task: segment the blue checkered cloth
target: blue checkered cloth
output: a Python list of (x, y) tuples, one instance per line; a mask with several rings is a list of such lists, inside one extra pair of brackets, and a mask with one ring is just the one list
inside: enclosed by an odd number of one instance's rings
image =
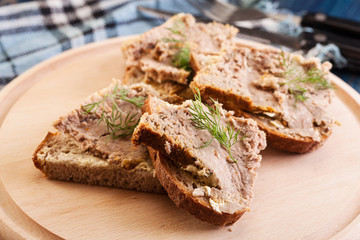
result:
[(185, 1), (181, 0), (145, 1), (134, 0), (130, 1), (112, 0), (69, 0), (65, 1), (61, 0), (49, 0), (45, 1), (37, 1), (5, 6), (0, 8), (0, 88), (8, 83), (17, 76), (38, 63), (69, 49), (78, 47), (89, 43), (103, 40), (114, 37), (141, 33), (164, 22), (163, 20), (151, 18), (141, 15), (136, 9), (137, 5), (142, 5), (150, 7), (156, 7), (169, 10), (176, 11), (188, 9), (187, 11), (193, 13), (199, 13)]
[[(118, 0), (47, 0), (43, 1), (36, 1), (0, 7), (0, 89), (17, 76), (38, 63), (69, 49), (78, 47), (91, 42), (99, 41), (114, 37), (141, 33), (164, 22), (163, 20), (145, 16), (137, 11), (136, 6), (141, 5), (176, 12), (188, 12), (194, 14), (199, 14), (198, 11), (184, 0), (134, 0), (130, 1)], [(342, 78), (360, 92), (360, 76), (340, 72)]]

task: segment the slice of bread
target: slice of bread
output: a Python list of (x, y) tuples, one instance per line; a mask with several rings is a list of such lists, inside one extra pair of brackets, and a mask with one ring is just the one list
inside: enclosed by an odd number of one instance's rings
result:
[(203, 68), (198, 72), (190, 86), (195, 91), (199, 89), (204, 100), (215, 99), (222, 103), (225, 109), (234, 111), (237, 116), (243, 116), (251, 118), (257, 121), (261, 129), (266, 132), (268, 144), (275, 148), (291, 152), (304, 153), (312, 151), (319, 147), (330, 136), (334, 122), (326, 110), (331, 100), (332, 90), (330, 85), (329, 70), (332, 65), (328, 62), (321, 64), (318, 59), (305, 59), (301, 56), (288, 54), (273, 48), (257, 48), (236, 46), (225, 51), (218, 61)]
[[(149, 95), (157, 96), (157, 92), (149, 86), (142, 84), (127, 86), (119, 85), (119, 81), (114, 81), (110, 86), (95, 93), (86, 99), (81, 106), (75, 109), (55, 122), (54, 125), (60, 133), (49, 133), (34, 153), (33, 159), (35, 166), (51, 178), (86, 183), (120, 187), (145, 191), (161, 192), (162, 188), (155, 176), (155, 171), (150, 159), (148, 151), (146, 147), (135, 148), (131, 141), (131, 135), (141, 115), (141, 105), (137, 106), (130, 100), (143, 101)], [(111, 129), (121, 129), (115, 133), (118, 135), (112, 135)], [(115, 126), (121, 122), (128, 124)], [(113, 123), (110, 117), (116, 120)], [(117, 95), (122, 97), (109, 97)]]
[(94, 156), (92, 153), (81, 148), (78, 142), (72, 138), (59, 132), (55, 133), (49, 132), (45, 138), (36, 150), (33, 156), (33, 161), (36, 167), (42, 171), (46, 176), (52, 179), (77, 182), (77, 183), (90, 184), (112, 187), (116, 187), (128, 189), (133, 189), (141, 191), (150, 192), (163, 193), (164, 190), (155, 176), (155, 170), (147, 150), (145, 149), (137, 149), (144, 155), (139, 159), (134, 159), (130, 158), (119, 161), (112, 161)]
[[(208, 131), (198, 129), (193, 125), (191, 112), (192, 101), (188, 100), (179, 106), (169, 104), (155, 97), (149, 97), (144, 106), (145, 111), (133, 135), (132, 141), (137, 144), (144, 144), (150, 148), (150, 154), (154, 163), (158, 179), (167, 192), (171, 200), (179, 207), (184, 209), (198, 219), (219, 225), (230, 225), (239, 219), (244, 212), (249, 210), (249, 203), (253, 196), (252, 189), (256, 174), (256, 170), (260, 165), (261, 157), (258, 153), (266, 147), (265, 133), (260, 130), (254, 120), (234, 117), (231, 112), (227, 112), (220, 107), (219, 111), (220, 117), (218, 123), (220, 127), (231, 125), (238, 134), (237, 141), (230, 149), (232, 159), (230, 156), (228, 150), (215, 139), (205, 148), (203, 142), (208, 142), (212, 137)], [(205, 105), (201, 105), (206, 109)]]

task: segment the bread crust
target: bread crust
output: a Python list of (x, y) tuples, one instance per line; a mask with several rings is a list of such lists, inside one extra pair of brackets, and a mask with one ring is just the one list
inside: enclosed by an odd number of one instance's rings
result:
[(187, 192), (185, 187), (177, 180), (171, 172), (171, 167), (169, 164), (170, 159), (169, 159), (158, 151), (155, 150), (150, 147), (148, 147), (150, 155), (156, 170), (156, 174), (160, 182), (168, 194), (169, 198), (180, 208), (184, 209), (190, 214), (199, 219), (203, 221), (222, 226), (231, 225), (239, 219), (243, 215), (245, 211), (238, 211), (232, 214), (222, 212), (220, 213), (211, 208), (208, 204), (206, 204), (197, 198), (195, 198)]
[(48, 142), (53, 138), (57, 136), (60, 133), (58, 132), (54, 133), (50, 132), (48, 132), (46, 136), (38, 146), (33, 154), (32, 159), (35, 166), (37, 168), (43, 172), (45, 171), (44, 168), (44, 164), (42, 164), (42, 163), (38, 157), (38, 153), (39, 153), (41, 149), (43, 149)]

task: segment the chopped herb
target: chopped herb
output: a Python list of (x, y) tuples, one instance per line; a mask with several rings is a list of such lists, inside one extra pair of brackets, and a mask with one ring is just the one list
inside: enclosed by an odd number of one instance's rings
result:
[[(215, 105), (212, 107), (201, 102), (201, 98), (199, 90), (196, 88), (197, 93), (194, 96), (196, 101), (192, 100), (192, 106), (190, 106), (190, 113), (192, 116), (191, 120), (195, 128), (202, 130), (206, 130), (213, 136), (210, 140), (204, 143), (204, 145), (198, 148), (203, 148), (210, 145), (214, 138), (223, 146), (227, 149), (230, 157), (234, 162), (238, 162), (232, 156), (230, 149), (234, 145), (239, 141), (238, 137), (240, 130), (236, 132), (234, 127), (229, 124), (225, 127), (220, 125), (221, 122), (220, 107), (218, 102), (211, 99)], [(241, 141), (247, 136), (244, 136), (239, 140)], [(204, 109), (204, 105), (208, 109), (206, 110)]]
[(186, 43), (184, 46), (178, 49), (172, 60), (173, 65), (178, 68), (181, 68), (187, 71), (191, 71), (190, 64), (189, 65), (191, 55), (189, 46)]
[(185, 27), (185, 23), (179, 18), (174, 21), (173, 27), (167, 28), (171, 33), (181, 36), (182, 39), (168, 38), (161, 39), (165, 42), (175, 43), (178, 45), (174, 46), (178, 49), (172, 59), (172, 63), (175, 67), (186, 70), (191, 72), (192, 70), (190, 64), (191, 55), (190, 46), (186, 43), (187, 37), (185, 33), (184, 34)]
[(168, 28), (166, 28), (174, 34), (182, 36), (186, 38), (186, 35), (184, 34), (185, 24), (180, 18), (177, 18), (174, 22), (172, 26), (173, 27)]
[(185, 41), (175, 39), (173, 38), (163, 38), (162, 40), (165, 42), (179, 43), (183, 43)]
[[(99, 108), (101, 108), (101, 116), (97, 124), (104, 122), (110, 135), (109, 136), (114, 139), (118, 138), (122, 138), (131, 135), (138, 124), (140, 117), (138, 113), (124, 113), (119, 107), (116, 100), (123, 100), (128, 102), (134, 105), (140, 109), (144, 103), (145, 97), (135, 97), (131, 98), (127, 97), (128, 91), (125, 89), (118, 89), (118, 85), (116, 84), (113, 91), (109, 94), (105, 94), (102, 100), (81, 106), (85, 114), (89, 114), (96, 113)], [(109, 100), (112, 104), (112, 109), (111, 114), (107, 113), (105, 110), (104, 104)]]
[(295, 89), (289, 88), (290, 93), (295, 97), (295, 101), (297, 102), (298, 101), (302, 101), (302, 102), (306, 100), (307, 98), (308, 97), (304, 94), (308, 91), (306, 89), (299, 86), (300, 85), (295, 85), (296, 87)]
[(290, 60), (290, 56), (286, 57), (283, 51), (281, 51), (280, 65), (283, 66), (284, 70), (282, 77), (288, 80), (285, 84), (289, 85), (289, 92), (295, 97), (295, 101), (299, 101), (303, 102), (308, 98), (305, 94), (309, 91), (302, 86), (311, 85), (317, 90), (322, 90), (326, 89), (333, 88), (330, 82), (329, 83), (325, 77), (325, 75), (319, 68), (313, 67), (306, 71), (305, 73), (297, 71), (295, 67), (293, 67), (294, 61)]

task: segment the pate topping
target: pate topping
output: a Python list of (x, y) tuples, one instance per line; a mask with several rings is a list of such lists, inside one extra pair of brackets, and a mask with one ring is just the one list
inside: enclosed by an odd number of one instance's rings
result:
[[(247, 103), (241, 109), (270, 128), (274, 128), (281, 133), (303, 138), (310, 137), (319, 142), (324, 133), (323, 128), (331, 129), (333, 122), (332, 118), (327, 114), (326, 109), (330, 102), (332, 93), (329, 75), (330, 62), (321, 64), (318, 59), (305, 59), (301, 56), (287, 54), (275, 49), (255, 49), (237, 46), (226, 51), (219, 61), (200, 70), (195, 77), (190, 86), (205, 86), (210, 89), (221, 89), (226, 95), (233, 94), (241, 97), (241, 101)], [(234, 109), (236, 103), (225, 103), (230, 101), (223, 100), (225, 108)]]
[[(111, 115), (113, 110), (113, 102), (107, 99), (97, 109), (88, 114), (84, 111), (83, 107), (74, 110), (54, 123), (54, 127), (72, 137), (77, 141), (82, 149), (90, 152), (97, 156), (107, 160), (109, 163), (118, 164), (123, 164), (125, 169), (132, 169), (145, 160), (150, 162), (150, 158), (146, 146), (136, 146), (131, 143), (131, 136), (115, 138), (111, 138), (107, 125), (103, 122), (98, 121), (106, 114)], [(127, 101), (116, 99), (117, 107), (123, 112), (122, 121), (130, 114), (140, 118), (141, 114), (141, 109), (133, 104)], [(157, 95), (154, 90), (143, 84), (136, 84), (131, 87), (122, 86), (122, 88), (126, 88), (128, 93), (127, 97), (141, 96), (145, 97), (149, 94)], [(104, 99), (104, 96), (111, 94), (117, 85), (116, 81), (112, 85), (92, 95), (83, 102), (82, 107), (90, 103), (95, 103)], [(144, 168), (148, 167), (143, 164), (141, 167)]]

